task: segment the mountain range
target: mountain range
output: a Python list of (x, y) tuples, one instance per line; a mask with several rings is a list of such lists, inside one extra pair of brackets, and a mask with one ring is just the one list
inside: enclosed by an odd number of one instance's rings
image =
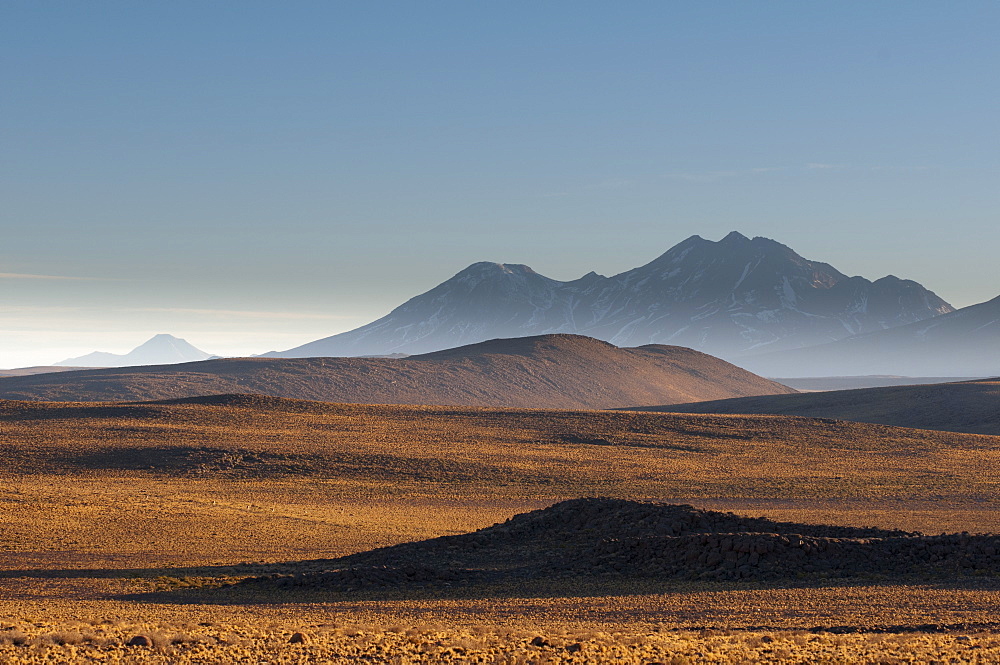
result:
[(643, 404), (696, 401), (765, 394), (790, 393), (794, 390), (760, 377), (714, 357), (687, 348), (657, 345), (622, 349), (602, 341), (575, 335), (549, 335), (514, 339), (500, 339), (434, 353), (398, 358), (312, 358), (294, 359), (242, 358), (220, 359), (175, 365), (143, 366), (0, 378), (0, 398), (13, 400), (124, 401), (168, 399), (232, 393), (252, 393), (281, 397), (348, 403), (453, 405), (542, 408), (597, 409)]
[(785, 245), (763, 237), (748, 238), (734, 231), (716, 243), (694, 235), (646, 265), (607, 278), (592, 272), (576, 280), (563, 282), (543, 276), (524, 265), (481, 262), (473, 264), (445, 282), (395, 308), (388, 315), (362, 327), (281, 352), (264, 354), (271, 357), (364, 356), (397, 353), (424, 353), (495, 338), (560, 333), (584, 334), (620, 346), (665, 344), (685, 346), (731, 360), (759, 354), (813, 346), (922, 321), (955, 311), (953, 307), (920, 284), (890, 275), (874, 281), (845, 275), (827, 263), (807, 260)]
[(103, 352), (95, 352), (79, 357), (67, 359), (53, 364), (57, 366), (86, 367), (118, 367), (167, 364), (205, 360), (214, 356), (196, 348), (185, 340), (166, 334), (158, 334), (126, 354), (118, 354)]

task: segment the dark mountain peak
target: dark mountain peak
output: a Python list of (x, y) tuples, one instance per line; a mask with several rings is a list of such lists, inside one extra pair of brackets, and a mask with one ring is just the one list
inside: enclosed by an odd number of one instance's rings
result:
[(692, 235), (669, 249), (651, 262), (651, 264), (660, 262), (685, 255), (694, 249), (708, 245), (712, 245), (717, 244), (712, 241), (707, 240), (698, 235)]
[[(768, 256), (790, 261), (799, 265), (809, 264), (825, 266), (827, 264), (818, 264), (807, 260), (790, 247), (776, 240), (762, 236), (755, 236), (750, 240), (734, 231), (716, 244), (716, 245), (731, 252), (739, 252), (743, 255)], [(739, 237), (734, 239), (734, 235)]]
[(538, 274), (527, 265), (519, 264), (503, 263), (483, 261), (474, 263), (459, 272), (456, 276), (460, 276), (468, 273), (481, 274)]
[(486, 262), (477, 262), (467, 267), (430, 291), (425, 295), (435, 294), (450, 293), (456, 289), (462, 292), (471, 292), (483, 288), (493, 288), (508, 289), (517, 288), (517, 284), (528, 283), (547, 284), (556, 282), (537, 273), (527, 265), (508, 263)]
[(770, 239), (758, 236), (751, 239), (736, 231), (732, 231), (719, 241), (709, 241), (695, 234), (678, 244), (638, 270), (649, 268), (660, 269), (678, 265), (684, 262), (716, 261), (720, 259), (733, 258), (740, 260), (748, 259), (753, 256), (768, 255), (782, 255), (804, 263), (804, 260), (788, 247)]
[(565, 283), (566, 287), (580, 287), (585, 288), (608, 279), (604, 275), (600, 275), (594, 271), (591, 271), (579, 278)]
[(502, 263), (497, 264), (497, 266), (504, 274), (538, 274), (530, 267), (524, 264)]
[(458, 273), (449, 281), (473, 278), (478, 281), (484, 279), (501, 279), (515, 277), (549, 279), (539, 274), (530, 267), (524, 264), (489, 262), (477, 262), (469, 266)]
[(757, 236), (751, 239), (734, 230), (719, 241), (708, 241), (693, 237), (671, 249), (650, 263), (621, 275), (626, 283), (643, 288), (652, 280), (659, 284), (658, 290), (671, 292), (676, 300), (690, 302), (701, 301), (710, 306), (731, 309), (737, 302), (756, 303), (754, 307), (774, 310), (783, 308), (802, 295), (801, 290), (827, 289), (847, 277), (828, 264), (809, 261), (787, 246), (768, 238)]
[[(719, 241), (719, 244), (728, 244), (726, 245), (741, 244), (751, 242), (749, 238), (736, 231), (732, 231)], [(754, 238), (754, 240), (758, 240), (760, 238)]]

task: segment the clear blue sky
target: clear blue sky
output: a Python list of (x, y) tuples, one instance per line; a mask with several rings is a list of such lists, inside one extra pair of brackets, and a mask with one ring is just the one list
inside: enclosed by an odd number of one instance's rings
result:
[(915, 279), (959, 307), (1000, 295), (1000, 2), (253, 2), (76, 2), (4, 0), (0, 13), (0, 368), (49, 362), (95, 349), (124, 352), (158, 331), (176, 334), (213, 353), (248, 354), (292, 346), (367, 322), (477, 260), (525, 263), (554, 278), (573, 279), (592, 269), (608, 275), (647, 262), (692, 233), (716, 240), (732, 230), (775, 238), (808, 257), (872, 279), (889, 274)]

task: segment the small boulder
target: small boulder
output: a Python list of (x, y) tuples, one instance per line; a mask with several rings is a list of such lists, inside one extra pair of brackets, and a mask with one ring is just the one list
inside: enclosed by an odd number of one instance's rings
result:
[(127, 643), (127, 646), (134, 646), (149, 647), (153, 646), (153, 640), (149, 636), (140, 634), (132, 637)]
[(291, 644), (307, 644), (309, 640), (305, 634), (301, 632), (296, 632), (291, 635), (289, 642)]

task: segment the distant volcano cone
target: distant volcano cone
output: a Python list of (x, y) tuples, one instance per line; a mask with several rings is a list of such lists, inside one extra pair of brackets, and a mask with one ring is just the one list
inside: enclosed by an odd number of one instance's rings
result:
[(186, 341), (168, 334), (158, 334), (126, 354), (117, 354), (102, 352), (95, 352), (80, 357), (67, 359), (54, 364), (60, 366), (101, 367), (120, 367), (146, 365), (171, 364), (204, 360), (213, 356), (198, 349)]

